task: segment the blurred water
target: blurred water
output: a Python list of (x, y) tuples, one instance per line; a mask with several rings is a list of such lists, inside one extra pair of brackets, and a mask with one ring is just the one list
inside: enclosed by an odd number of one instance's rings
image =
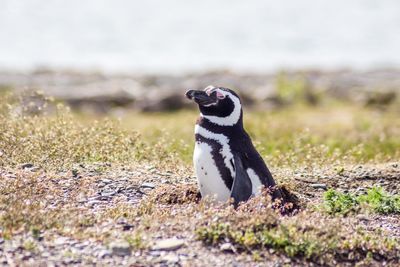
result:
[(39, 66), (81, 68), (97, 68), (110, 71), (177, 72), (219, 68), (225, 68), (248, 71), (264, 71), (287, 67), (292, 68), (317, 67), (329, 68), (342, 67), (365, 68), (384, 66), (400, 66), (400, 0), (338, 0), (334, 1), (312, 0), (250, 0), (246, 1), (234, 0), (147, 0), (143, 1), (117, 0), (0, 0), (0, 68), (28, 69)]

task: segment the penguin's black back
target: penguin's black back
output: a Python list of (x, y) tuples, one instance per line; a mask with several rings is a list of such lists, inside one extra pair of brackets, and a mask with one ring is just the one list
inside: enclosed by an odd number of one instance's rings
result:
[(245, 169), (252, 168), (257, 175), (264, 186), (268, 187), (272, 187), (276, 185), (270, 172), (264, 161), (261, 156), (255, 148), (250, 137), (244, 129), (242, 122), (242, 114), (238, 123), (232, 126), (220, 126), (213, 123), (204, 118), (200, 117), (197, 124), (206, 129), (214, 133), (226, 135), (229, 139), (229, 145), (232, 151), (239, 153), (243, 162)]

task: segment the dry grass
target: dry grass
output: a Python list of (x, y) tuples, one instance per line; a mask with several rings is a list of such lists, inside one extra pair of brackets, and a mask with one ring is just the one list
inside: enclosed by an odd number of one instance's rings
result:
[[(251, 255), (250, 264), (257, 260), (281, 260), (286, 257), (301, 265), (315, 263), (325, 265), (361, 262), (365, 264), (398, 263), (400, 256), (398, 224), (394, 224), (380, 232), (361, 226), (358, 208), (346, 213), (347, 217), (335, 212), (331, 215), (318, 208), (323, 202), (323, 191), (311, 188), (309, 183), (324, 183), (329, 188), (335, 188), (336, 198), (329, 198), (331, 206), (343, 205), (344, 191), (356, 187), (371, 187), (382, 179), (384, 190), (391, 190), (376, 202), (377, 195), (364, 199), (371, 207), (378, 203), (398, 205), (398, 198), (393, 202), (389, 196), (400, 192), (396, 183), (397, 167), (384, 164), (397, 161), (400, 157), (400, 117), (396, 110), (382, 111), (349, 106), (337, 103), (319, 107), (297, 106), (274, 112), (245, 112), (245, 124), (257, 147), (270, 166), (279, 184), (284, 185), (300, 199), (301, 211), (291, 216), (282, 216), (270, 207), (269, 198), (255, 198), (235, 211), (229, 204), (214, 204), (199, 198), (191, 167), (191, 155), (193, 147), (193, 127), (197, 113), (192, 111), (156, 114), (125, 113), (120, 119), (113, 117), (105, 119), (83, 114), (73, 114), (60, 104), (51, 114), (46, 114), (47, 108), (33, 114), (21, 107), (18, 98), (11, 96), (2, 96), (0, 107), (0, 222), (2, 238), (12, 240), (24, 234), (31, 237), (20, 246), (39, 255), (40, 239), (52, 240), (56, 236), (65, 236), (79, 240), (89, 240), (107, 245), (118, 238), (128, 242), (132, 250), (140, 252), (139, 263), (150, 264), (146, 259), (151, 242), (159, 238), (175, 236), (183, 238), (206, 259), (224, 256), (226, 252), (213, 252), (207, 247), (229, 243), (236, 256)], [(113, 179), (112, 184), (118, 184), (123, 177), (129, 179), (119, 190), (129, 187), (141, 193), (140, 183), (151, 182), (157, 187), (152, 192), (143, 192), (134, 204), (126, 202), (124, 192), (96, 206), (87, 204), (89, 196), (99, 196), (98, 180)], [(371, 224), (389, 219), (393, 212), (384, 212), (378, 220), (371, 220)], [(360, 170), (352, 166), (361, 164), (372, 167)], [(193, 264), (206, 264), (193, 258)], [(356, 197), (360, 203), (363, 197)], [(122, 230), (124, 224), (128, 230)]]

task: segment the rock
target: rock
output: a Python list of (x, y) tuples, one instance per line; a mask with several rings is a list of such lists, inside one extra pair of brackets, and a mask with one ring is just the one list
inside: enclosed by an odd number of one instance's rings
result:
[(220, 249), (222, 251), (235, 251), (235, 250), (232, 244), (230, 243), (223, 243), (225, 244), (221, 244)]
[(19, 167), (22, 169), (34, 168), (33, 167), (35, 166), (31, 163), (27, 163), (23, 164)]
[(367, 215), (363, 214), (358, 214), (357, 213), (356, 218), (362, 221), (369, 221), (369, 219)]
[(132, 229), (133, 228), (135, 227), (131, 224), (127, 223), (125, 224), (124, 224), (122, 228), (124, 232), (125, 231), (128, 231)]
[(144, 183), (139, 187), (143, 188), (147, 188), (154, 189), (155, 187), (156, 186), (152, 183), (148, 182)]
[(152, 246), (152, 250), (160, 250), (169, 251), (176, 250), (183, 246), (184, 244), (184, 240), (173, 238), (169, 238), (171, 239), (166, 239), (157, 241), (153, 247)]
[(134, 229), (134, 225), (128, 223), (125, 218), (119, 218), (117, 221), (117, 222), (119, 225), (123, 225), (122, 226), (123, 231), (127, 231), (132, 229), (133, 227)]
[(291, 259), (290, 258), (286, 258), (282, 261), (286, 264), (287, 264), (291, 263)]
[(109, 250), (105, 249), (103, 249), (99, 250), (96, 254), (97, 254), (97, 257), (102, 258), (104, 258), (111, 255), (111, 252)]
[(104, 178), (99, 181), (103, 182), (105, 184), (109, 184), (113, 182), (113, 180), (105, 178)]
[(122, 256), (127, 256), (131, 255), (131, 249), (129, 243), (125, 241), (117, 241), (110, 243), (109, 247), (113, 255)]
[(164, 257), (162, 257), (161, 261), (169, 263), (178, 263), (179, 261), (180, 260), (178, 255), (170, 254), (165, 255)]
[(327, 185), (325, 184), (320, 183), (322, 184), (315, 183), (317, 184), (310, 184), (311, 187), (315, 189), (322, 189), (327, 190)]
[(110, 197), (116, 195), (118, 192), (116, 190), (112, 190), (110, 191), (105, 191), (101, 192), (101, 196), (106, 197)]
[(88, 205), (93, 206), (99, 204), (103, 204), (103, 201), (97, 200), (91, 200), (87, 202)]
[(72, 168), (71, 173), (74, 178), (78, 177), (79, 171), (77, 169), (73, 169)]
[(56, 246), (61, 245), (63, 245), (67, 243), (68, 242), (68, 238), (66, 237), (59, 237), (53, 241), (53, 245), (54, 243)]

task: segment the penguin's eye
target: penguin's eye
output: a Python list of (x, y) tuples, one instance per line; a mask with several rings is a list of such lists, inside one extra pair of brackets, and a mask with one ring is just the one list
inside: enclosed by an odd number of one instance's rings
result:
[(216, 91), (216, 95), (218, 99), (224, 99), (225, 97), (225, 95), (218, 91)]

